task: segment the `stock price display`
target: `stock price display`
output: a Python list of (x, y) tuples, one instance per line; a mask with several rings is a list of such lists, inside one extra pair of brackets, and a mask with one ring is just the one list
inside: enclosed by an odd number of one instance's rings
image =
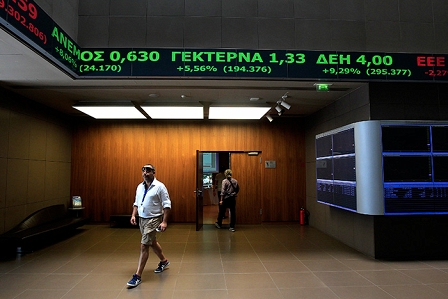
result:
[(80, 49), (72, 39), (32, 0), (0, 0), (0, 23), (5, 28), (19, 37), (32, 47), (64, 68), (72, 73), (75, 76), (78, 68), (77, 62), (79, 58)]
[(80, 56), (78, 74), (83, 77), (97, 76), (104, 77), (151, 77), (156, 76), (189, 77), (272, 78), (307, 79), (354, 80), (373, 81), (377, 80), (400, 81), (448, 81), (448, 69), (446, 65), (447, 60), (445, 55), (377, 53), (369, 52), (352, 52), (265, 50), (217, 49), (167, 49), (123, 48), (117, 49), (103, 48), (101, 49), (82, 49)]
[(211, 77), (220, 78), (253, 78), (266, 79), (275, 78), (298, 79), (354, 80), (369, 81), (381, 80), (394, 81), (448, 81), (447, 55), (438, 55), (393, 53), (314, 51), (286, 50), (205, 49), (112, 48), (82, 49), (32, 0), (0, 0), (0, 25), (13, 33), (76, 78), (107, 77), (171, 77), (206, 78)]

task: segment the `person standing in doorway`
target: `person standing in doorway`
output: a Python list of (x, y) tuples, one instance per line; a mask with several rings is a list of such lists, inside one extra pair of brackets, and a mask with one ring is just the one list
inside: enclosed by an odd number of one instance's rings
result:
[(156, 273), (161, 273), (168, 267), (170, 263), (164, 255), (161, 247), (156, 238), (156, 230), (163, 232), (167, 227), (167, 222), (171, 207), (171, 201), (167, 189), (164, 184), (155, 178), (155, 168), (152, 164), (147, 164), (142, 167), (142, 176), (144, 181), (137, 186), (135, 200), (133, 206), (133, 210), (130, 221), (132, 225), (137, 225), (136, 216), (139, 215), (139, 225), (142, 236), (140, 250), (140, 255), (137, 270), (130, 280), (127, 284), (130, 287), (137, 287), (142, 281), (141, 277), (149, 256), (149, 247), (157, 255), (160, 260), (158, 267), (153, 271)]
[[(221, 167), (218, 174), (216, 174), (215, 178), (215, 182), (214, 187), (217, 192), (218, 203), (218, 209), (219, 207), (220, 207), (219, 203), (221, 196), (222, 182), (225, 178), (224, 171), (226, 169)], [(226, 218), (225, 212), (224, 214), (224, 218)], [(219, 212), (219, 208), (218, 210), (218, 214)]]
[(235, 232), (236, 212), (235, 213), (236, 205), (236, 198), (239, 191), (239, 185), (237, 180), (232, 177), (232, 169), (227, 169), (224, 173), (226, 179), (223, 180), (221, 190), (221, 195), (219, 205), (219, 211), (217, 221), (215, 224), (216, 227), (220, 229), (222, 226), (222, 220), (224, 216), (226, 209), (229, 208), (230, 212), (230, 231)]

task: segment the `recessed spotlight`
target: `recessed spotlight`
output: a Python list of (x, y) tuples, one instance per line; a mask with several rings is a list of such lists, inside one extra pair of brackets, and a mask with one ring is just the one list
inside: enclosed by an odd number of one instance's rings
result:
[(159, 97), (159, 94), (156, 93), (152, 93), (148, 95), (150, 96), (148, 97), (155, 98)]
[(287, 109), (289, 110), (291, 107), (291, 105), (290, 105), (286, 102), (285, 101), (281, 101), (280, 104), (281, 105)]

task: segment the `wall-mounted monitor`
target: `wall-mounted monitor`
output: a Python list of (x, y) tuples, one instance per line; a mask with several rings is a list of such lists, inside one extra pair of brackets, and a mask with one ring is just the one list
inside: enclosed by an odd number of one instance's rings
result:
[(434, 156), (433, 159), (433, 176), (434, 182), (448, 182), (448, 155), (446, 156)]
[(323, 158), (325, 159), (321, 159), (316, 162), (316, 171), (317, 177), (318, 179), (327, 180), (333, 180), (333, 159), (328, 159)]
[(333, 145), (332, 154), (335, 155), (340, 155), (356, 153), (355, 152), (355, 151), (354, 128), (350, 129), (344, 130), (336, 134), (332, 135), (333, 139)]
[(446, 126), (433, 126), (432, 129), (432, 148), (433, 152), (448, 152), (448, 127)]
[(383, 161), (384, 178), (384, 182), (432, 182), (432, 162), (431, 156), (384, 156)]
[(386, 125), (382, 127), (382, 146), (384, 152), (428, 152), (431, 150), (430, 145), (430, 131), (428, 126), (414, 126), (394, 125), (392, 126)]
[(357, 207), (356, 198), (356, 177), (355, 146), (354, 127), (346, 127), (334, 132), (321, 135), (316, 138), (316, 165), (317, 187), (317, 193), (318, 201), (330, 205), (339, 207), (350, 210), (356, 211)]
[(320, 138), (316, 139), (316, 157), (327, 157), (332, 155), (332, 146), (333, 148), (332, 139), (332, 135), (326, 135), (328, 136), (323, 136)]
[(356, 181), (356, 167), (355, 156), (345, 156), (343, 157), (337, 157), (333, 159), (334, 169), (333, 171), (334, 175), (334, 180), (343, 181)]
[(448, 214), (448, 122), (402, 121), (365, 121), (356, 123), (323, 133), (316, 136), (316, 165), (317, 187), (317, 201), (331, 206), (356, 212), (361, 214), (376, 215), (435, 214)]

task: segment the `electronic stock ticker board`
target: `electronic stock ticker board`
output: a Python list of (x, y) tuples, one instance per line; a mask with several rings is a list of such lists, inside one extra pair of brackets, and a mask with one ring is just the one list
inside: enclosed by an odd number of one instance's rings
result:
[(73, 77), (78, 79), (101, 78), (155, 77), (218, 78), (295, 79), (309, 80), (348, 81), (409, 81), (448, 82), (448, 54), (424, 54), (367, 52), (276, 50), (227, 49), (149, 48), (81, 48), (34, 1), (30, 0), (0, 0), (0, 25), (8, 31), (12, 33)]

